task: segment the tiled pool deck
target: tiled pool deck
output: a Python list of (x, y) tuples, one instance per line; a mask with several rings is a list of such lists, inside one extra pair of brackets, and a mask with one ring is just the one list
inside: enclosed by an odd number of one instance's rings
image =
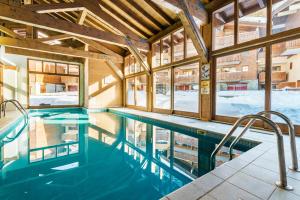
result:
[[(294, 187), (294, 191), (285, 191), (275, 186), (275, 181), (279, 180), (279, 174), (277, 158), (276, 139), (272, 133), (263, 131), (250, 130), (243, 138), (260, 142), (262, 143), (246, 152), (240, 156), (224, 164), (207, 174), (166, 196), (162, 200), (249, 200), (269, 199), (272, 200), (300, 200), (300, 172), (293, 172), (288, 170), (287, 174), (288, 178), (288, 184)], [(164, 121), (198, 129), (203, 133), (209, 132), (220, 134), (226, 134), (233, 126), (224, 124), (212, 122), (206, 122), (182, 117), (153, 113), (124, 108), (112, 108), (111, 111), (119, 112), (146, 117), (155, 120)], [(0, 119), (0, 133), (3, 128), (17, 119), (20, 114), (16, 112), (8, 112), (6, 118)], [(291, 164), (291, 160), (289, 140), (288, 136), (284, 136), (286, 161), (287, 167)], [(298, 159), (300, 156), (300, 138), (296, 138), (298, 150)], [(235, 135), (241, 130), (239, 128)]]
[[(250, 200), (300, 200), (300, 172), (287, 171), (288, 180), (288, 184), (294, 187), (294, 191), (286, 191), (277, 187), (275, 183), (279, 178), (279, 174), (277, 157), (276, 138), (272, 133), (264, 131), (249, 130), (243, 138), (260, 142), (262, 143), (231, 161), (227, 162), (209, 173), (186, 185), (161, 199), (166, 200)], [(193, 119), (175, 116), (140, 111), (124, 108), (114, 108), (109, 110), (142, 116), (156, 120), (165, 121), (199, 129), (203, 131), (212, 132), (220, 134), (225, 134), (233, 127), (230, 125), (212, 122), (205, 122)], [(289, 140), (288, 136), (284, 136), (286, 164), (288, 168), (291, 163), (291, 158)], [(300, 138), (296, 138), (299, 159), (300, 153)], [(241, 128), (234, 134), (235, 135), (240, 132)]]

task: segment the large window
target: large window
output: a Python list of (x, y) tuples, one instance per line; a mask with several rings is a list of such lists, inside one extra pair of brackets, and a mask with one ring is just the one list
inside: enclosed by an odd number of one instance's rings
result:
[(142, 107), (146, 107), (147, 105), (147, 75), (140, 75), (142, 76), (138, 76), (126, 79), (126, 89), (127, 93), (126, 98), (127, 105), (130, 105)]
[(199, 62), (179, 67), (174, 68), (174, 110), (192, 112), (198, 112), (199, 98)]
[(44, 61), (36, 60), (28, 60), (29, 82), (29, 106), (54, 106), (75, 105), (79, 105), (79, 65), (72, 65), (64, 63), (60, 63)]
[(264, 110), (265, 94), (264, 88), (265, 88), (264, 78), (265, 68), (265, 48), (253, 49), (255, 50), (245, 51), (240, 53), (222, 57), (217, 57), (216, 62), (217, 71), (216, 78), (216, 115), (239, 117), (243, 115), (256, 113)]
[[(271, 106), (272, 110), (278, 111), (286, 115), (296, 124), (300, 124), (300, 39), (297, 39), (276, 44), (272, 45), (272, 97)], [(274, 118), (276, 120), (280, 119)]]
[(163, 70), (155, 72), (153, 75), (153, 94), (154, 104), (154, 108), (166, 109), (170, 109), (171, 107), (171, 69), (166, 69), (168, 70)]
[(174, 62), (178, 62), (186, 58), (193, 57), (197, 56), (198, 54), (190, 37), (188, 36), (183, 28), (176, 30), (168, 35), (164, 37), (160, 40), (152, 44), (152, 68), (156, 68), (162, 66), (174, 63)]
[(234, 22), (233, 18), (234, 14), (234, 3), (231, 3), (226, 6), (218, 10), (213, 13), (213, 50), (215, 50), (226, 47), (231, 46), (234, 44)]

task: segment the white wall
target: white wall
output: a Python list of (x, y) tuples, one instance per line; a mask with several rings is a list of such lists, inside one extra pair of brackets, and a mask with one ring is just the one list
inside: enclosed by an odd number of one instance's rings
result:
[[(17, 67), (17, 73), (15, 76), (9, 69), (4, 75), (6, 74), (11, 76), (9, 77), (4, 77), (4, 84), (7, 84), (6, 83), (15, 87), (14, 94), (10, 93), (13, 91), (8, 92), (8, 91), (9, 90), (4, 88), (4, 97), (5, 99), (14, 98), (18, 100), (25, 106), (27, 106), (27, 57), (18, 55), (8, 54), (5, 53), (5, 47), (1, 46), (0, 49), (0, 58), (2, 62), (6, 65), (15, 66)], [(15, 80), (12, 79), (17, 79)]]

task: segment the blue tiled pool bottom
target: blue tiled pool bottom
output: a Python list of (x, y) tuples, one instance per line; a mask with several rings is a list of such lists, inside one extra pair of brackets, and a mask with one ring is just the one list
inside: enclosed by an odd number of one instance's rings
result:
[[(102, 112), (88, 113), (86, 109), (58, 109), (34, 110), (30, 112), (30, 121), (28, 126), (21, 134), (17, 134), (18, 130), (22, 128), (22, 121), (2, 134), (14, 139), (6, 143), (1, 143), (0, 176), (0, 199), (10, 199), (14, 200), (25, 199), (126, 199), (130, 200), (139, 199), (158, 199), (190, 182), (209, 171), (209, 156), (222, 137), (212, 134), (202, 134), (198, 131), (189, 128), (147, 119), (140, 116), (131, 116), (120, 113)], [(255, 143), (244, 141), (238, 145), (234, 154), (238, 155), (256, 145)], [(217, 166), (228, 160), (225, 147), (215, 158)]]

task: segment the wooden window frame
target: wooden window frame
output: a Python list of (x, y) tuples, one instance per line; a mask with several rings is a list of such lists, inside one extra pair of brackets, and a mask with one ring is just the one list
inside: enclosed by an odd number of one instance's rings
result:
[[(80, 107), (80, 97), (82, 93), (81, 89), (80, 88), (81, 83), (80, 76), (81, 78), (81, 73), (80, 64), (78, 63), (71, 63), (47, 60), (34, 59), (28, 58), (27, 61), (27, 108), (32, 109), (51, 108), (56, 108), (75, 107)], [(47, 106), (49, 105), (43, 106), (31, 106), (30, 103), (30, 84), (29, 75), (32, 74), (39, 74), (57, 76), (62, 76), (77, 77), (79, 81), (78, 84), (79, 88), (78, 95), (78, 104), (70, 105), (53, 105)], [(67, 64), (68, 68), (68, 74), (50, 73), (44, 72), (43, 65), (44, 67), (44, 62), (50, 62), (55, 63), (55, 72), (57, 72), (56, 68), (57, 64), (57, 63), (62, 64)], [(29, 63), (32, 59), (32, 61), (37, 61), (42, 62), (42, 72), (30, 71), (29, 68)], [(73, 75), (69, 74), (69, 65), (74, 65), (78, 66), (79, 74), (77, 75)]]

